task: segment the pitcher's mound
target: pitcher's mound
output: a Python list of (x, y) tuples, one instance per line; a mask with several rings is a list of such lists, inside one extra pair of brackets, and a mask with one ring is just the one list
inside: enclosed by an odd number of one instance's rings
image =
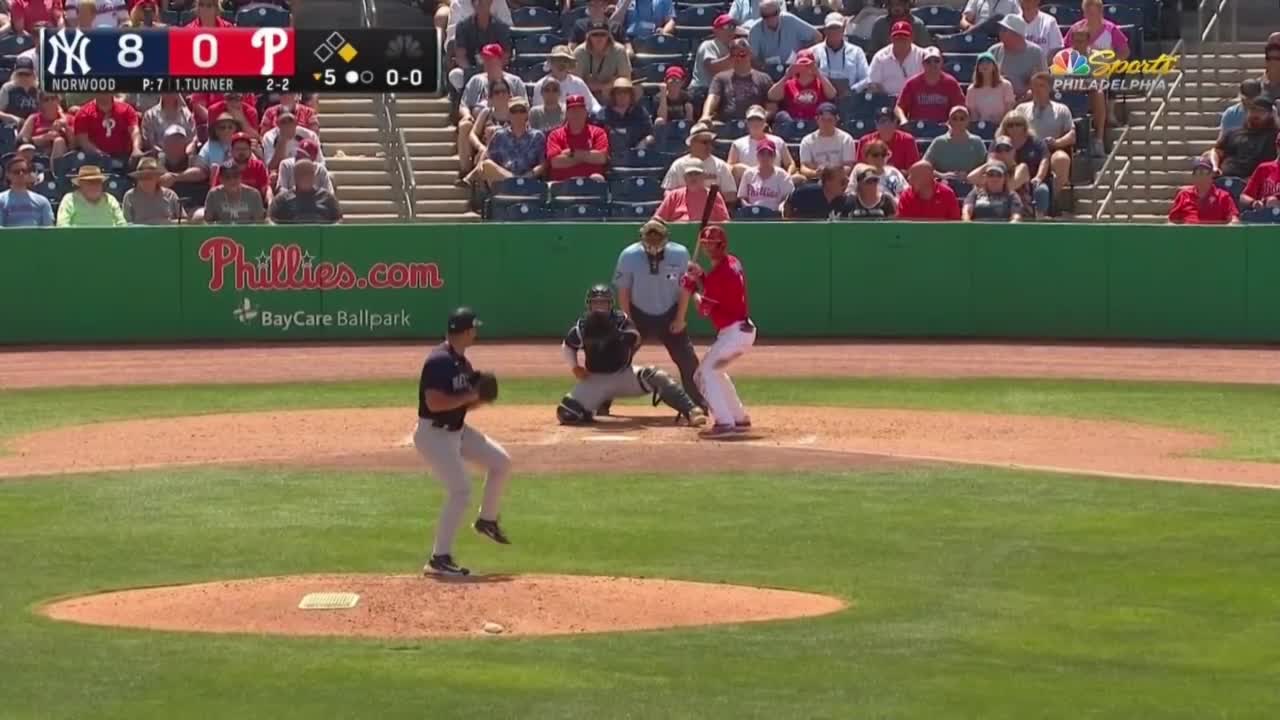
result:
[[(43, 607), (43, 613), (55, 619), (91, 624), (177, 631), (398, 638), (449, 637), (484, 635), (544, 635), (641, 630), (804, 617), (832, 613), (847, 607), (841, 599), (815, 594), (752, 587), (651, 579), (552, 575), (482, 576), (459, 579), (410, 576), (328, 575), (265, 578), (119, 591), (64, 600)], [(301, 610), (297, 605), (308, 593), (356, 593), (360, 598), (353, 609)]]

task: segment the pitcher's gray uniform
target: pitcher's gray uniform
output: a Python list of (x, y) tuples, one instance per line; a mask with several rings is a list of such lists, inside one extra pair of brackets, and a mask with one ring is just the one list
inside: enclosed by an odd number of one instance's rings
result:
[[(677, 419), (684, 418), (694, 426), (706, 423), (705, 416), (680, 385), (663, 371), (653, 367), (636, 367), (632, 361), (641, 343), (639, 331), (626, 314), (613, 308), (612, 291), (605, 285), (592, 286), (587, 296), (587, 311), (571, 326), (562, 344), (562, 353), (575, 373), (585, 369), (585, 374), (557, 407), (557, 417), (563, 425), (591, 422), (598, 409), (615, 398), (653, 395), (655, 406), (660, 400), (677, 411)], [(579, 351), (585, 355), (585, 365), (579, 365)]]

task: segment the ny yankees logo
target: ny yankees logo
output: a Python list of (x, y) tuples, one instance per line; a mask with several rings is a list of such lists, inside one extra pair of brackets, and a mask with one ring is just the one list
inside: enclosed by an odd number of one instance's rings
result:
[[(90, 73), (91, 69), (87, 59), (87, 53), (90, 42), (90, 38), (78, 29), (74, 30), (69, 39), (67, 32), (64, 28), (51, 36), (49, 46), (52, 53), (52, 58), (49, 64), (51, 70), (54, 74), (69, 75), (86, 75)], [(62, 66), (60, 71), (59, 66), (60, 61)]]

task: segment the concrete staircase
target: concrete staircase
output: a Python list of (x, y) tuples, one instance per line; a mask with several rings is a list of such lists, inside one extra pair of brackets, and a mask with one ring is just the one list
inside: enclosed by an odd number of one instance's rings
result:
[[(1127, 129), (1114, 149), (1114, 156), (1094, 187), (1076, 187), (1076, 219), (1109, 222), (1164, 222), (1176, 189), (1188, 183), (1191, 160), (1212, 148), (1217, 138), (1220, 114), (1237, 99), (1239, 82), (1260, 75), (1264, 66), (1262, 41), (1206, 42), (1197, 56), (1188, 58), (1185, 52), (1180, 63), (1183, 79), (1157, 118), (1164, 96), (1159, 90), (1151, 100), (1131, 99), (1121, 105), (1128, 113)], [(1240, 19), (1262, 0), (1236, 0)], [(1184, 25), (1184, 34), (1194, 44), (1197, 21), (1193, 16)], [(1230, 16), (1224, 18), (1223, 37), (1229, 36)], [(1112, 196), (1103, 210), (1104, 198)]]
[(382, 99), (376, 95), (322, 95), (320, 101), (321, 134), (328, 167), (344, 214), (344, 221), (351, 223), (387, 223), (401, 221), (398, 180), (380, 136), (376, 106)]
[(469, 191), (455, 186), (459, 168), (456, 150), (456, 127), (449, 122), (449, 103), (447, 99), (399, 96), (393, 109), (393, 118), (404, 133), (407, 152), (412, 166), (414, 185), (412, 189), (416, 222), (462, 222), (479, 220), (479, 216), (469, 210)]

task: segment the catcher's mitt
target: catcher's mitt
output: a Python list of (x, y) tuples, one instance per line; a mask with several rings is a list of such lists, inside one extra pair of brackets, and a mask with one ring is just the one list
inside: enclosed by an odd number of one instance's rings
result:
[(487, 372), (476, 372), (472, 378), (472, 385), (476, 392), (481, 402), (493, 402), (498, 396), (499, 391), (497, 378), (494, 374)]

